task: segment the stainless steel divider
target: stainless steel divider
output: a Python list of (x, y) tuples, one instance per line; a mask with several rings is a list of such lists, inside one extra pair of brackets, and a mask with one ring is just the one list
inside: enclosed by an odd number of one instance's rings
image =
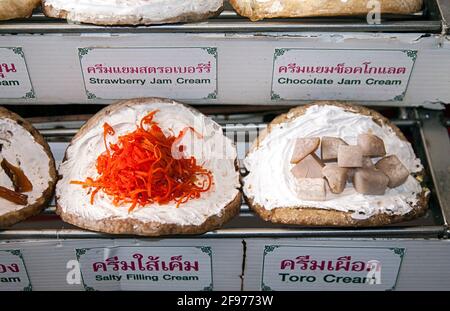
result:
[(422, 119), (421, 133), (422, 139), (426, 147), (425, 149), (428, 160), (430, 164), (430, 171), (433, 179), (436, 195), (442, 210), (445, 224), (448, 226), (450, 221), (450, 150), (449, 135), (447, 130), (442, 123), (442, 113), (438, 111), (425, 111), (416, 111), (418, 118)]

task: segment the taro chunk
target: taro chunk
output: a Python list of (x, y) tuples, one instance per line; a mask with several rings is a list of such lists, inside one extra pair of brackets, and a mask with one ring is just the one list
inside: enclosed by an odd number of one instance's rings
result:
[(301, 178), (296, 180), (296, 188), (297, 194), (300, 199), (314, 201), (324, 201), (326, 198), (326, 193), (325, 180), (322, 178)]
[(386, 152), (384, 143), (382, 139), (375, 135), (371, 134), (360, 134), (357, 138), (357, 144), (362, 150), (364, 156), (373, 157), (381, 157), (386, 155)]
[(391, 155), (380, 160), (376, 163), (375, 167), (381, 171), (388, 176), (389, 180), (389, 184), (388, 185), (391, 189), (399, 186), (403, 184), (407, 179), (409, 175), (409, 171), (408, 170), (395, 155)]
[(319, 146), (320, 142), (320, 138), (315, 137), (313, 138), (300, 138), (296, 139), (294, 150), (293, 155), (292, 153), (291, 163), (294, 164), (298, 163), (310, 154), (316, 151)]
[(374, 169), (366, 168), (358, 168), (355, 172), (353, 179), (353, 184), (356, 191), (362, 194), (369, 195), (384, 195), (387, 188), (389, 182), (389, 178), (382, 172), (378, 170)]
[(336, 160), (338, 156), (338, 149), (340, 145), (348, 145), (345, 141), (340, 138), (332, 137), (322, 137), (321, 148), (321, 157), (323, 161), (329, 161)]
[(338, 151), (338, 164), (340, 167), (351, 168), (362, 167), (363, 163), (363, 157), (361, 148), (359, 146), (341, 145), (340, 144)]
[(322, 178), (322, 170), (323, 164), (318, 157), (314, 154), (310, 154), (292, 168), (291, 173), (297, 178)]
[(339, 194), (343, 192), (347, 181), (348, 169), (339, 167), (336, 163), (329, 163), (322, 169), (322, 173), (327, 181), (332, 193)]

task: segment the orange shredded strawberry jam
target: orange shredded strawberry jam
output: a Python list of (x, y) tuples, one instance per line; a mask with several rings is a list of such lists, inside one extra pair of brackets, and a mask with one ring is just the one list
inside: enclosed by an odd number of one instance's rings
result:
[[(165, 204), (174, 201), (178, 207), (191, 199), (199, 198), (201, 193), (209, 191), (213, 183), (212, 173), (198, 164), (195, 158), (178, 157), (174, 158), (172, 154), (172, 147), (174, 143), (178, 143), (189, 130), (201, 137), (192, 127), (185, 128), (177, 136), (171, 135), (167, 136), (153, 119), (158, 110), (151, 112), (143, 118), (135, 131), (118, 137), (118, 143), (107, 143), (107, 137), (115, 134), (114, 129), (107, 123), (103, 124), (104, 130), (103, 139), (106, 150), (97, 158), (96, 168), (99, 175), (96, 179), (88, 177), (85, 181), (71, 181), (71, 184), (80, 185), (91, 190), (90, 203), (93, 204), (96, 194), (101, 191), (112, 197), (113, 203), (116, 207), (122, 204), (130, 204), (129, 213), (138, 206), (142, 207), (151, 203)], [(177, 149), (183, 153), (184, 146), (180, 145)]]

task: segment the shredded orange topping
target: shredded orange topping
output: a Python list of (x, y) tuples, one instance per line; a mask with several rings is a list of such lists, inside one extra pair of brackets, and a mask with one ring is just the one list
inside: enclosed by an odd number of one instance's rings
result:
[[(187, 127), (176, 136), (172, 135), (166, 136), (153, 118), (158, 111), (153, 111), (143, 118), (135, 131), (118, 137), (118, 143), (107, 143), (107, 136), (116, 134), (114, 130), (109, 124), (105, 123), (103, 138), (106, 150), (97, 158), (96, 167), (99, 176), (95, 179), (89, 177), (84, 181), (71, 181), (71, 184), (81, 185), (91, 191), (90, 201), (93, 205), (95, 196), (100, 190), (113, 198), (113, 205), (118, 206), (125, 203), (131, 205), (129, 209), (130, 213), (137, 206), (143, 206), (154, 203), (165, 204), (175, 200), (178, 206), (192, 199), (199, 198), (202, 192), (207, 192), (211, 187), (213, 182), (212, 173), (198, 164), (195, 158), (173, 157), (172, 152), (173, 144), (178, 143), (189, 130), (201, 137), (192, 127)], [(180, 145), (177, 149), (183, 153), (184, 146)]]

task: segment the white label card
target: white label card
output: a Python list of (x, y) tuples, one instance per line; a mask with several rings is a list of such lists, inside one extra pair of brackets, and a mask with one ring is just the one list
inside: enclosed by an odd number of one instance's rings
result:
[(32, 291), (32, 286), (30, 282), (23, 258), (23, 256), (20, 250), (0, 250), (0, 291)]
[(80, 265), (84, 288), (89, 291), (96, 290), (170, 290), (181, 291), (185, 290), (200, 291), (213, 291), (213, 280), (212, 267), (213, 253), (210, 246), (148, 247), (121, 247), (76, 249), (76, 255)]
[(35, 93), (31, 82), (26, 64), (24, 50), (20, 47), (0, 47), (0, 98), (11, 99), (35, 99)]
[(271, 100), (348, 100), (371, 101), (402, 101), (406, 93), (409, 81), (417, 55), (417, 50), (343, 50), (321, 49), (299, 49), (281, 48), (274, 51), (273, 72)]
[(261, 280), (261, 290), (287, 290), (291, 291), (304, 290), (341, 290), (358, 291), (391, 290), (395, 288), (399, 271), (405, 252), (404, 248), (352, 248), (330, 247), (311, 247), (280, 245), (266, 245), (263, 254), (263, 264)]
[(216, 99), (218, 95), (217, 86), (217, 62), (218, 52), (216, 47), (200, 47), (196, 48), (79, 48), (78, 52), (83, 76), (87, 99), (119, 99), (150, 96), (166, 97), (176, 99)]

